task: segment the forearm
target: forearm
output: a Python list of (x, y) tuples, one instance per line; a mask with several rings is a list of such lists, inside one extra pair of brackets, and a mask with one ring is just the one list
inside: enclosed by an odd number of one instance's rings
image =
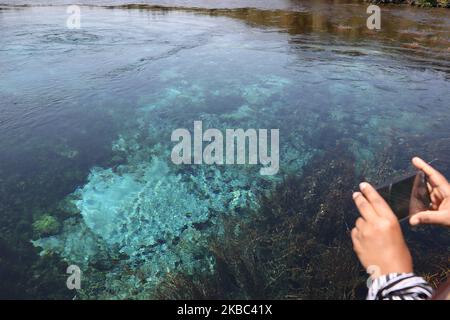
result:
[(412, 273), (404, 273), (400, 274), (396, 273), (392, 273), (377, 278), (373, 281), (368, 291), (367, 300), (424, 300), (429, 299), (432, 295), (433, 291), (429, 284), (421, 277), (417, 276)]

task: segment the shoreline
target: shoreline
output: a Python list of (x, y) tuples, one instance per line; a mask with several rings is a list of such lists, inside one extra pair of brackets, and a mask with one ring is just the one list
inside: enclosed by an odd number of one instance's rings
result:
[[(231, 5), (230, 7), (220, 5), (216, 7), (192, 5), (194, 6), (189, 6), (165, 3), (160, 3), (158, 0), (153, 3), (138, 2), (140, 1), (132, 2), (115, 3), (112, 0), (110, 4), (101, 2), (99, 3), (81, 2), (73, 3), (80, 6), (101, 7), (111, 9), (141, 9), (164, 10), (210, 10), (212, 11), (253, 9), (260, 10), (268, 10), (272, 11), (276, 10), (287, 11), (296, 11), (300, 8), (290, 7), (285, 8), (269, 7), (261, 7), (249, 5), (247, 6), (235, 6)], [(407, 5), (412, 7), (425, 8), (450, 8), (450, 0), (364, 0), (359, 2), (362, 4), (372, 4), (384, 6), (389, 5), (403, 6)], [(66, 6), (69, 5), (63, 2), (50, 3), (46, 2), (30, 3), (25, 2), (13, 3), (0, 2), (0, 9), (7, 7), (48, 7)], [(347, 3), (341, 2), (336, 3), (330, 3), (330, 6), (343, 5)], [(348, 4), (354, 4), (350, 0)], [(304, 10), (298, 10), (301, 12)]]

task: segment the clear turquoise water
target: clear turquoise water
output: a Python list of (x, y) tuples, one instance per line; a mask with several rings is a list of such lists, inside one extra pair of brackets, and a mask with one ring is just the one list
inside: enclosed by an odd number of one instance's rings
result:
[[(429, 160), (437, 158), (448, 164), (450, 82), (445, 51), (427, 59), (420, 54), (402, 54), (402, 46), (387, 45), (386, 39), (365, 40), (360, 34), (357, 39), (308, 29), (304, 32), (287, 32), (282, 23), (259, 23), (238, 12), (213, 15), (200, 11), (129, 10), (82, 7), (82, 29), (77, 31), (65, 28), (65, 7), (33, 7), (0, 10), (0, 138), (0, 177), (2, 245), (9, 246), (13, 240), (22, 243), (12, 255), (23, 256), (27, 263), (35, 263), (37, 253), (80, 266), (88, 274), (94, 270), (104, 270), (105, 279), (88, 279), (88, 297), (142, 297), (139, 293), (152, 288), (166, 273), (182, 270), (189, 273), (208, 272), (214, 264), (197, 252), (207, 236), (220, 229), (219, 218), (225, 215), (245, 216), (246, 210), (259, 208), (258, 196), (271, 190), (285, 175), (301, 173), (303, 167), (315, 155), (341, 144), (354, 155), (356, 172), (391, 161), (391, 171), (407, 169), (411, 155), (421, 154)], [(178, 127), (192, 129), (195, 120), (202, 120), (204, 128), (280, 128), (280, 173), (272, 178), (258, 175), (259, 166), (175, 166), (170, 162), (171, 132)], [(45, 214), (50, 214), (59, 220), (59, 230), (50, 234), (40, 233), (31, 225)], [(393, 157), (383, 152), (393, 146), (406, 151)], [(21, 281), (24, 276), (11, 262), (14, 276)], [(91, 289), (100, 281), (105, 291)], [(386, 178), (368, 174), (370, 180)], [(125, 270), (139, 271), (139, 277)], [(272, 13), (274, 22), (281, 17)]]

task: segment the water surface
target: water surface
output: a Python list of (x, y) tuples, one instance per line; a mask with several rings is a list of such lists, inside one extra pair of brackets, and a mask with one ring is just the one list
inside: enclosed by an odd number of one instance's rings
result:
[[(285, 176), (301, 173), (304, 166), (316, 155), (342, 147), (353, 156), (355, 172), (375, 181), (408, 168), (411, 155), (421, 154), (428, 159), (440, 158), (443, 169), (448, 162), (450, 81), (449, 76), (449, 14), (444, 10), (424, 10), (388, 6), (383, 13), (383, 29), (376, 33), (365, 28), (365, 6), (350, 2), (308, 4), (302, 1), (240, 2), (212, 7), (204, 2), (190, 3), (188, 9), (164, 9), (143, 5), (129, 5), (94, 2), (82, 7), (82, 27), (79, 31), (66, 29), (66, 6), (2, 6), (0, 12), (0, 151), (0, 192), (1, 248), (7, 262), (2, 272), (10, 282), (2, 297), (72, 297), (73, 293), (64, 288), (64, 265), (78, 264), (86, 274), (86, 288), (81, 297), (112, 298), (143, 298), (168, 273), (181, 271), (191, 273), (209, 272), (215, 265), (200, 251), (206, 237), (220, 229), (220, 218), (229, 215), (245, 218), (246, 212), (259, 209), (259, 195), (272, 191)], [(272, 178), (259, 175), (259, 166), (174, 166), (170, 160), (170, 133), (177, 128), (191, 129), (195, 120), (202, 120), (205, 128), (280, 128), (280, 173)], [(56, 217), (60, 228), (47, 234), (39, 233), (32, 224), (45, 215)], [(187, 3), (152, 2), (152, 4), (187, 7)], [(377, 173), (377, 168), (387, 163), (388, 173)]]

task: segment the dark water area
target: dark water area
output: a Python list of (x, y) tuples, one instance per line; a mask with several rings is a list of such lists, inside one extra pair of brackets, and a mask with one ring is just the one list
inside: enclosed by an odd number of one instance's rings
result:
[[(259, 196), (278, 192), (286, 177), (297, 176), (296, 184), (308, 178), (315, 183), (301, 186), (302, 210), (313, 212), (323, 202), (349, 197), (360, 177), (376, 183), (409, 170), (411, 157), (418, 154), (431, 161), (450, 178), (450, 137), (449, 120), (450, 84), (450, 11), (443, 9), (422, 9), (403, 6), (382, 6), (382, 30), (373, 31), (366, 29), (366, 5), (356, 1), (147, 1), (137, 6), (124, 1), (81, 1), (81, 29), (67, 29), (66, 1), (0, 1), (0, 259), (0, 298), (148, 298), (168, 273), (205, 274), (215, 268), (204, 248), (209, 238), (223, 229), (221, 218), (227, 216), (244, 220), (248, 211), (268, 210)], [(170, 162), (171, 132), (179, 127), (191, 130), (195, 121), (202, 120), (204, 128), (280, 128), (280, 173), (266, 178), (258, 174), (259, 167), (225, 166), (175, 166)], [(433, 255), (448, 269), (448, 232), (425, 227), (425, 231), (405, 230), (414, 244), (419, 268)], [(76, 294), (65, 287), (65, 268), (70, 264), (79, 265), (85, 275), (82, 291)], [(319, 195), (329, 188), (318, 177), (335, 181), (343, 193), (327, 200)], [(353, 223), (354, 213), (344, 213), (347, 227)], [(321, 170), (335, 161), (342, 163), (334, 170)], [(319, 201), (305, 200), (313, 189)]]

